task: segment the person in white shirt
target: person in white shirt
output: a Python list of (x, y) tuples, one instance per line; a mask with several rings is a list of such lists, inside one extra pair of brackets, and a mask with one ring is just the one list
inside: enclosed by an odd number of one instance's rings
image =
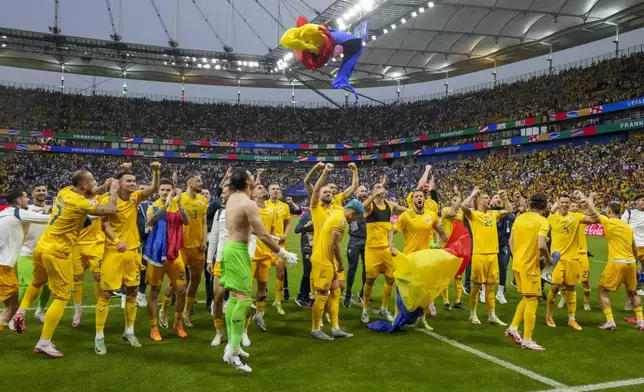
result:
[[(626, 222), (633, 230), (635, 243), (637, 250), (637, 261), (640, 263), (638, 268), (641, 273), (643, 269), (642, 265), (644, 262), (644, 194), (640, 194), (634, 197), (635, 208), (631, 209), (627, 209), (621, 217), (622, 221)], [(638, 281), (637, 294), (641, 296), (644, 295), (644, 290), (642, 290), (642, 283)]]
[(0, 315), (0, 330), (4, 329), (18, 309), (18, 302), (19, 284), (14, 270), (17, 260), (25, 239), (25, 235), (31, 227), (39, 226), (44, 228), (50, 216), (27, 210), (29, 199), (26, 193), (20, 190), (9, 190), (5, 196), (10, 207), (0, 212), (0, 302), (4, 302), (5, 308)]

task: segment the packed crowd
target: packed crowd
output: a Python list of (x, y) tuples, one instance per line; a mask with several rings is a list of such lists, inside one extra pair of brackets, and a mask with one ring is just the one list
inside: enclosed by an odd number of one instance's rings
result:
[(454, 130), (531, 117), (535, 115), (576, 109), (644, 96), (644, 54), (638, 53), (631, 56), (603, 61), (592, 67), (568, 70), (559, 74), (537, 77), (527, 81), (501, 85), (494, 89), (452, 96), (445, 99), (415, 102), (385, 107), (360, 107), (342, 110), (332, 109), (306, 109), (287, 107), (267, 107), (221, 104), (203, 104), (175, 101), (154, 101), (136, 98), (119, 98), (104, 96), (87, 96), (55, 93), (34, 89), (19, 89), (0, 87), (0, 125), (17, 129), (34, 130), (48, 129), (92, 134), (233, 141), (314, 143), (336, 143), (377, 140)]
[[(583, 189), (598, 192), (604, 205), (612, 200), (628, 201), (644, 188), (644, 162), (641, 158), (644, 151), (644, 133), (635, 133), (626, 141), (577, 147), (563, 146), (554, 149), (526, 154), (509, 155), (504, 153), (493, 154), (483, 158), (441, 162), (433, 165), (441, 203), (448, 200), (455, 185), (464, 192), (477, 185), (491, 191), (503, 188), (514, 191), (519, 190), (527, 195), (540, 191), (554, 196), (565, 190)], [(132, 162), (139, 183), (150, 183), (149, 160), (137, 157), (126, 157), (41, 153), (6, 153), (0, 159), (0, 192), (12, 187), (27, 188), (35, 183), (45, 182), (53, 191), (69, 184), (71, 172), (82, 167), (90, 170), (99, 181), (103, 181), (119, 172), (119, 165), (125, 161)], [(374, 184), (382, 174), (388, 174), (387, 185), (389, 198), (402, 200), (410, 190), (410, 183), (421, 177), (423, 165), (394, 165), (390, 167), (374, 162), (362, 162), (360, 169), (360, 182), (368, 186)], [(236, 163), (227, 161), (183, 160), (163, 162), (162, 177), (169, 178), (175, 169), (181, 179), (194, 171), (201, 173), (205, 188), (214, 189), (220, 182), (227, 168)], [(277, 182), (286, 190), (301, 183), (311, 166), (304, 164), (266, 164), (246, 162), (239, 164), (254, 172), (261, 166), (267, 169), (265, 176), (266, 182)], [(328, 179), (342, 187), (349, 187), (352, 172), (344, 167), (345, 163), (336, 163), (337, 168)]]

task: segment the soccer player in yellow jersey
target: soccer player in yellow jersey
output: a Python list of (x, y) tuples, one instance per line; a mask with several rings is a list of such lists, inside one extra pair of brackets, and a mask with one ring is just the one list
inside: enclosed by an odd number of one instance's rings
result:
[[(586, 231), (586, 223), (580, 223), (578, 231), (579, 251), (580, 273), (581, 280), (583, 287), (583, 304), (584, 310), (589, 311), (591, 310), (590, 299), (591, 289), (589, 283), (590, 266), (589, 264), (587, 242), (585, 231)], [(580, 203), (571, 203), (570, 211), (574, 213), (587, 210), (585, 201), (580, 201)], [(562, 301), (566, 302), (563, 295), (562, 296)], [(563, 306), (557, 306), (562, 308)]]
[(606, 330), (615, 330), (616, 326), (611, 309), (611, 304), (608, 294), (619, 290), (620, 286), (625, 284), (627, 295), (632, 302), (636, 315), (636, 324), (639, 331), (644, 331), (644, 320), (642, 306), (640, 298), (636, 293), (637, 287), (637, 270), (636, 266), (637, 250), (634, 239), (634, 232), (628, 224), (620, 219), (621, 207), (618, 202), (611, 202), (608, 206), (606, 216), (600, 214), (599, 219), (604, 228), (608, 244), (608, 262), (599, 281), (599, 295), (602, 308), (607, 321), (600, 328)]
[[(453, 224), (454, 220), (463, 221), (464, 215), (463, 210), (459, 207), (462, 200), (460, 193), (456, 187), (454, 189), (455, 195), (452, 197), (450, 206), (444, 207), (441, 212), (442, 226), (448, 238), (450, 237), (453, 230)], [(465, 309), (464, 305), (461, 303), (462, 289), (462, 276), (458, 274), (455, 278), (455, 292), (454, 309)], [(442, 294), (445, 310), (452, 310), (449, 301), (448, 288)]]
[(587, 215), (579, 213), (570, 213), (571, 197), (566, 193), (562, 193), (559, 197), (556, 204), (557, 211), (548, 217), (551, 233), (551, 243), (550, 250), (552, 254), (558, 253), (560, 257), (552, 272), (552, 282), (547, 301), (547, 307), (546, 324), (551, 327), (556, 327), (552, 316), (556, 300), (556, 295), (561, 286), (565, 285), (569, 319), (567, 325), (576, 330), (582, 329), (575, 319), (576, 309), (576, 294), (575, 287), (580, 279), (579, 248), (579, 224), (584, 223), (598, 223), (598, 214), (595, 209), (592, 197), (587, 198), (579, 191), (574, 191), (573, 196), (580, 200), (586, 199), (587, 207)]
[(183, 207), (188, 213), (190, 219), (189, 223), (183, 226), (184, 236), (183, 248), (181, 250), (181, 257), (184, 263), (188, 267), (190, 274), (190, 280), (188, 284), (183, 320), (186, 326), (191, 327), (193, 326), (191, 319), (190, 312), (194, 303), (203, 272), (207, 248), (207, 211), (208, 201), (201, 193), (203, 189), (203, 184), (199, 175), (193, 173), (188, 176), (186, 191), (182, 195), (180, 201)]
[[(290, 206), (281, 200), (282, 192), (278, 183), (271, 183), (268, 188), (269, 194), (269, 199), (265, 203), (266, 207), (272, 210), (276, 220), (275, 235), (279, 240), (280, 246), (285, 247), (287, 238), (291, 228)], [(274, 256), (272, 261), (276, 266), (275, 299), (273, 305), (277, 310), (280, 315), (284, 315), (285, 313), (282, 307), (281, 302), (284, 290), (286, 289), (285, 284), (286, 269), (284, 261), (280, 261)]]
[(391, 221), (391, 216), (393, 212), (402, 213), (408, 209), (386, 199), (386, 190), (382, 183), (376, 183), (372, 189), (372, 193), (363, 203), (365, 210), (365, 218), (367, 230), (365, 254), (366, 282), (364, 286), (363, 307), (361, 319), (362, 323), (369, 323), (369, 303), (374, 283), (379, 274), (384, 274), (385, 282), (379, 314), (392, 323), (393, 318), (388, 309), (388, 305), (394, 282), (392, 256), (389, 247), (389, 232), (392, 226)]
[[(350, 198), (357, 189), (359, 185), (358, 170), (354, 162), (348, 164), (348, 168), (352, 170), (352, 181), (351, 185), (339, 194), (337, 184), (333, 183), (329, 183), (325, 186), (328, 186), (332, 194), (333, 199), (331, 204), (332, 204), (333, 209), (341, 209), (344, 202)], [(320, 162), (315, 166), (314, 166), (304, 179), (304, 183), (308, 194), (313, 194), (314, 190), (314, 186), (312, 184), (312, 179), (315, 174), (325, 168), (325, 163)]]
[[(28, 308), (38, 294), (41, 287), (49, 280), (49, 286), (54, 299), (45, 316), (45, 320), (40, 340), (36, 346), (35, 351), (52, 357), (60, 357), (64, 356), (52, 345), (51, 340), (55, 329), (63, 314), (66, 305), (70, 297), (73, 284), (73, 263), (71, 251), (78, 240), (79, 233), (83, 227), (87, 223), (88, 215), (101, 216), (109, 216), (115, 212), (117, 200), (116, 193), (119, 188), (119, 183), (115, 180), (111, 181), (110, 190), (113, 195), (106, 199), (103, 205), (92, 204), (88, 198), (93, 196), (96, 187), (96, 183), (91, 173), (84, 170), (78, 170), (72, 176), (72, 186), (65, 187), (57, 194), (52, 211), (52, 216), (47, 228), (41, 237), (34, 252), (34, 270), (32, 282), (25, 293), (20, 306), (23, 310)], [(18, 313), (15, 320), (16, 328), (18, 324), (24, 324), (24, 320), (18, 320)]]
[[(103, 218), (103, 229), (106, 239), (105, 250), (101, 267), (101, 294), (96, 307), (96, 323), (95, 352), (99, 355), (105, 355), (107, 351), (105, 346), (104, 329), (109, 310), (109, 304), (113, 291), (124, 285), (126, 295), (125, 318), (125, 331), (121, 337), (133, 347), (142, 347), (134, 333), (134, 327), (137, 311), (137, 305), (136, 300), (140, 277), (140, 270), (142, 270), (140, 241), (137, 224), (138, 204), (150, 197), (159, 189), (159, 180), (160, 162), (154, 162), (150, 164), (152, 171), (152, 184), (141, 191), (137, 191), (136, 177), (126, 168), (117, 177), (119, 184), (117, 195), (116, 211), (113, 215)], [(114, 197), (113, 191), (109, 196), (105, 194), (98, 203), (103, 206), (108, 199)]]
[[(523, 298), (518, 305), (510, 327), (505, 332), (505, 336), (525, 349), (540, 351), (546, 350), (532, 340), (532, 333), (535, 327), (538, 298), (541, 294), (541, 280), (540, 257), (544, 258), (547, 264), (552, 264), (552, 258), (548, 251), (548, 237), (549, 228), (548, 221), (544, 216), (547, 212), (547, 197), (543, 194), (534, 194), (530, 199), (529, 211), (519, 215), (512, 226), (509, 243), (514, 258), (512, 266), (518, 289)], [(524, 324), (524, 334), (523, 339), (517, 330), (522, 320)]]
[(430, 176), (432, 169), (431, 165), (426, 165), (425, 170), (417, 185), (416, 189), (408, 194), (406, 200), (408, 207), (411, 208), (413, 204), (413, 195), (415, 191), (422, 191), (425, 196), (425, 208), (426, 208), (438, 215), (438, 205), (436, 201), (432, 199), (431, 192), (435, 190), (435, 178), (433, 174)]
[[(168, 305), (164, 302), (157, 321), (157, 302), (164, 276), (167, 275), (170, 283), (176, 294), (175, 319), (173, 329), (179, 337), (186, 338), (187, 334), (184, 329), (182, 323), (185, 305), (186, 285), (185, 266), (180, 254), (183, 243), (183, 226), (189, 222), (189, 214), (180, 202), (182, 193), (180, 188), (173, 189), (175, 182), (165, 179), (161, 179), (159, 189), (159, 198), (149, 206), (146, 213), (148, 226), (153, 228), (145, 248), (144, 258), (148, 261), (146, 275), (146, 283), (151, 286), (147, 308), (150, 321), (150, 338), (155, 341), (161, 341), (162, 337), (158, 328), (159, 323), (164, 329), (168, 327), (167, 312)], [(163, 220), (165, 233), (159, 234), (154, 228), (159, 220)], [(166, 287), (166, 297), (171, 296), (173, 292)], [(156, 238), (163, 238), (166, 243), (156, 242)], [(165, 248), (165, 255), (159, 248)]]
[[(311, 335), (314, 339), (329, 340), (336, 338), (354, 336), (339, 328), (340, 283), (338, 275), (344, 271), (340, 250), (340, 243), (350, 223), (360, 218), (364, 213), (364, 206), (358, 200), (351, 200), (343, 209), (335, 210), (327, 217), (322, 228), (315, 229), (319, 232), (318, 241), (311, 256), (313, 288), (315, 292), (315, 300), (312, 310), (312, 330)], [(320, 329), (321, 320), (328, 302), (328, 311), (332, 328), (330, 337)]]
[[(438, 234), (442, 241), (447, 242), (448, 237), (441, 226), (438, 217), (434, 212), (427, 209), (425, 205), (425, 195), (423, 191), (418, 190), (413, 192), (413, 203), (411, 208), (401, 214), (396, 222), (389, 232), (388, 237), (389, 248), (392, 256), (396, 255), (397, 251), (394, 245), (394, 236), (398, 231), (403, 233), (404, 242), (403, 253), (407, 254), (427, 249), (430, 249), (430, 242), (434, 232)], [(429, 330), (433, 330), (426, 322), (424, 309), (424, 313), (420, 321), (425, 328)]]
[[(252, 259), (252, 275), (257, 281), (256, 304), (256, 312), (252, 318), (262, 332), (266, 332), (266, 329), (263, 317), (264, 316), (266, 296), (267, 294), (266, 290), (272, 264), (273, 253), (269, 247), (262, 241), (258, 241)], [(266, 190), (262, 184), (256, 183), (253, 193), (253, 197), (259, 210), (259, 214), (265, 229), (269, 234), (275, 237), (277, 222), (277, 215), (273, 209), (267, 207), (265, 202)]]
[[(486, 303), (488, 312), (488, 322), (495, 325), (506, 326), (495, 314), (495, 300), (494, 285), (498, 283), (499, 271), (497, 256), (499, 251), (497, 225), (497, 219), (510, 213), (511, 205), (505, 191), (500, 191), (499, 195), (504, 203), (504, 210), (490, 210), (490, 197), (488, 193), (480, 191), (476, 186), (473, 191), (461, 204), (465, 216), (469, 221), (473, 240), (472, 259), (472, 269), (471, 280), (473, 284), (470, 296), (470, 313), (469, 322), (473, 324), (481, 324), (476, 312), (478, 297), (482, 286), (485, 286)], [(472, 209), (470, 205), (475, 205), (477, 209)]]

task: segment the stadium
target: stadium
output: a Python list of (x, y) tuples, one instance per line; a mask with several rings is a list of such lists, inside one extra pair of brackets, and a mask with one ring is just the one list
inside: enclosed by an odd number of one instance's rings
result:
[(66, 391), (82, 387), (103, 391), (189, 388), (195, 390), (422, 389), (432, 391), (555, 391), (642, 390), (641, 360), (644, 241), (644, 1), (631, 0), (306, 0), (94, 2), (41, 0), (8, 5), (0, 16), (0, 303), (0, 388)]

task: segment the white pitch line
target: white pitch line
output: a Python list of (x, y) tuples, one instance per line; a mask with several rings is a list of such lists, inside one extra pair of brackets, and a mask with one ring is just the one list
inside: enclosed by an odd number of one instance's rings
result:
[(574, 386), (555, 389), (547, 390), (547, 392), (581, 392), (601, 390), (606, 389), (619, 388), (628, 386), (639, 385), (644, 384), (644, 378), (635, 378), (631, 379), (609, 382), (596, 384), (592, 384), (579, 386)]

